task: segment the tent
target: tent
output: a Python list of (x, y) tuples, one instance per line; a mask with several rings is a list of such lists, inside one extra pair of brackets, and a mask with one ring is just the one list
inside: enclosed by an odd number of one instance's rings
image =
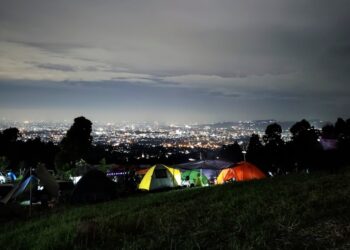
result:
[(115, 197), (116, 193), (116, 184), (111, 180), (101, 171), (94, 169), (86, 173), (79, 181), (75, 187), (73, 191), (72, 198), (71, 198), (73, 203), (90, 203), (106, 201), (111, 199)]
[(13, 182), (17, 179), (16, 175), (11, 171), (7, 173), (7, 176), (10, 181)]
[[(14, 185), (13, 189), (4, 196), (0, 202), (5, 204), (12, 200), (16, 198), (27, 190), (32, 188), (33, 194), (32, 200), (38, 199), (44, 200), (44, 197), (50, 196), (52, 198), (58, 198), (59, 188), (58, 184), (54, 178), (46, 168), (43, 164), (39, 164), (32, 174), (28, 169), (24, 175), (20, 182)], [(43, 189), (39, 189), (39, 185), (44, 187)], [(33, 183), (33, 186), (29, 185)], [(35, 186), (35, 188), (32, 187)]]
[(140, 175), (144, 175), (148, 172), (149, 168), (143, 168), (138, 170), (137, 169), (136, 174)]
[(192, 162), (181, 164), (176, 165), (177, 168), (186, 169), (186, 170), (201, 169), (202, 169), (221, 170), (225, 168), (227, 168), (233, 164), (230, 162), (223, 161), (219, 160), (202, 160), (200, 161)]
[(176, 187), (181, 185), (181, 175), (180, 170), (172, 168), (166, 166), (161, 164), (157, 164), (157, 165), (152, 166), (147, 172), (142, 179), (139, 185), (139, 189), (149, 191), (161, 189), (168, 188)]
[(36, 169), (36, 174), (38, 178), (40, 181), (40, 185), (44, 186), (44, 187), (48, 194), (50, 194), (52, 198), (57, 198), (59, 193), (59, 186), (55, 179), (46, 168), (43, 164), (39, 164)]
[[(190, 185), (192, 185), (197, 186), (195, 185), (201, 186), (205, 186), (209, 185), (209, 182), (206, 176), (202, 174), (201, 174), (199, 170), (187, 170), (181, 173), (181, 177), (182, 181), (185, 181), (187, 177), (189, 179)], [(199, 181), (198, 179), (199, 177)]]
[(217, 179), (217, 184), (221, 184), (232, 179), (236, 181), (245, 181), (249, 180), (266, 178), (266, 175), (259, 169), (254, 165), (250, 163), (246, 162), (240, 162), (231, 168), (229, 168), (222, 170)]
[(1, 199), (7, 195), (13, 188), (14, 185), (12, 184), (1, 184), (0, 187), (0, 199)]
[(209, 181), (214, 182), (216, 178), (221, 171), (221, 170), (229, 167), (232, 166), (232, 162), (228, 162), (219, 160), (201, 160), (199, 161), (191, 162), (180, 164), (175, 165), (174, 167), (183, 170), (200, 170), (201, 174), (206, 176)]
[(36, 185), (38, 180), (34, 175), (30, 175), (30, 171), (28, 169), (24, 175), (24, 176), (20, 182), (13, 186), (12, 190), (5, 195), (0, 202), (4, 204), (8, 203), (10, 200), (14, 199), (25, 191), (30, 183), (34, 183)]

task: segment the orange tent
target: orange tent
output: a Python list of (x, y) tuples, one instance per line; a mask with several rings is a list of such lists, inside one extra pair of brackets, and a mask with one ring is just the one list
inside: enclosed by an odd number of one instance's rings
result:
[(217, 183), (220, 184), (224, 183), (224, 182), (234, 178), (237, 181), (245, 181), (249, 180), (266, 178), (266, 175), (259, 169), (254, 165), (250, 163), (246, 162), (239, 162), (238, 164), (231, 168), (223, 169), (220, 173), (217, 179)]
[(144, 169), (140, 169), (136, 171), (136, 174), (141, 175), (145, 175), (149, 169), (150, 168), (142, 168)]

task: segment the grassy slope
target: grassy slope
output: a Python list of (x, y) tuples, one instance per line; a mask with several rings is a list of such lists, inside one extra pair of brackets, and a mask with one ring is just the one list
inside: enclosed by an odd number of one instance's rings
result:
[(297, 175), (244, 183), (238, 183), (206, 188), (199, 188), (141, 195), (101, 204), (77, 207), (65, 207), (52, 214), (34, 218), (29, 221), (8, 223), (0, 227), (0, 248), (19, 249), (66, 249), (71, 248), (84, 249), (88, 248), (122, 249), (148, 248), (171, 249), (274, 249), (278, 248), (293, 249), (327, 249), (331, 248), (350, 249), (350, 171), (346, 173), (334, 175)]

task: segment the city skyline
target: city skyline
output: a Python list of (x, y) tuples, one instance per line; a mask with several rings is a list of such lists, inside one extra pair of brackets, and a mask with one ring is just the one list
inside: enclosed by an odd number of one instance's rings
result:
[(105, 122), (118, 122), (126, 120), (133, 122), (152, 121), (171, 123), (207, 123), (227, 121), (271, 119), (290, 121), (317, 119), (335, 121), (338, 116), (348, 119), (350, 102), (349, 69), (350, 51), (348, 25), (350, 19), (348, 12), (350, 5), (344, 1), (275, 1), (201, 1), (197, 0), (175, 1), (150, 0), (146, 1), (117, 1), (107, 0), (96, 3), (92, 1), (10, 1), (4, 0), (0, 12), (0, 119), (19, 120), (71, 121), (81, 115), (89, 119)]

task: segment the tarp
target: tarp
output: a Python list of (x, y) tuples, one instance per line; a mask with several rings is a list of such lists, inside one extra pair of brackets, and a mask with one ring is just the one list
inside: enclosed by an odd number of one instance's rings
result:
[(202, 169), (221, 170), (229, 167), (232, 166), (233, 163), (219, 160), (203, 160), (201, 161), (191, 162), (180, 164), (175, 165), (172, 167), (183, 169), (185, 170)]
[(187, 170), (181, 173), (181, 177), (182, 181), (185, 181), (187, 177), (188, 177), (190, 184), (190, 185), (199, 186), (207, 186), (209, 183), (207, 178), (205, 175), (201, 174), (199, 170)]
[(40, 181), (40, 185), (44, 186), (45, 190), (54, 198), (58, 198), (59, 186), (58, 184), (54, 178), (49, 172), (43, 164), (39, 164), (36, 169), (36, 174)]
[(11, 198), (15, 198), (25, 191), (27, 187), (31, 182), (38, 181), (38, 179), (34, 176), (32, 175), (30, 176), (22, 182), (18, 189), (17, 189), (15, 193)]
[(217, 179), (217, 184), (221, 184), (225, 182), (233, 179), (236, 181), (245, 181), (249, 180), (266, 178), (266, 175), (259, 169), (254, 165), (248, 162), (241, 162), (237, 164), (234, 167), (225, 169), (221, 171)]
[(8, 192), (6, 196), (2, 198), (1, 203), (6, 204), (13, 198), (14, 198), (20, 194), (20, 190), (24, 191), (26, 187), (30, 182), (31, 178), (29, 170), (27, 170), (24, 175), (21, 181), (14, 186), (10, 192)]
[(150, 168), (149, 169), (142, 179), (139, 185), (139, 189), (144, 190), (150, 191), (155, 190), (167, 188), (171, 188), (176, 187), (181, 185), (181, 175), (180, 170), (172, 168), (166, 166), (161, 164), (157, 164)]
[(36, 183), (40, 181), (40, 185), (44, 186), (44, 190), (54, 198), (58, 197), (59, 186), (54, 178), (49, 172), (44, 165), (40, 164), (36, 169), (34, 173), (31, 176), (29, 170), (27, 170), (22, 179), (1, 201), (1, 202), (6, 204), (7, 203), (12, 199), (14, 199), (24, 192), (27, 188), (30, 183), (35, 181)]

